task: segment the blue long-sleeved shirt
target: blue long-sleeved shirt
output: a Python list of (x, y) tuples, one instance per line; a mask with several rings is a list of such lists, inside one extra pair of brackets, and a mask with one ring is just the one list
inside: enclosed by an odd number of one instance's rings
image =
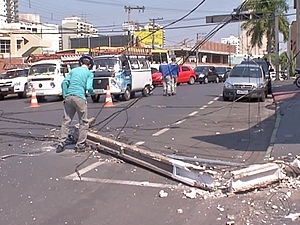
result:
[(160, 64), (159, 68), (159, 72), (161, 72), (163, 76), (163, 77), (170, 76), (171, 75), (169, 65), (167, 63), (163, 63), (161, 64)]
[(171, 76), (178, 76), (180, 71), (179, 70), (179, 65), (176, 63), (170, 63), (169, 65)]
[(86, 67), (88, 66), (83, 65), (83, 66), (72, 69), (67, 76), (66, 76), (61, 85), (63, 98), (67, 97), (69, 95), (74, 95), (78, 96), (83, 99), (86, 100), (86, 92), (87, 92), (92, 95), (96, 94), (95, 93), (93, 87), (93, 82), (94, 74)]

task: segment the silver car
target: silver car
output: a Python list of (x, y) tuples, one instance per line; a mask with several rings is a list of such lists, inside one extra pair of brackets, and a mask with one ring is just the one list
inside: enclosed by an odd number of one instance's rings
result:
[(266, 97), (268, 93), (268, 80), (261, 66), (254, 64), (239, 64), (234, 66), (224, 84), (223, 89), (223, 101), (233, 100), (232, 101), (238, 98), (247, 98), (251, 99), (255, 98), (260, 100), (260, 101), (264, 102)]

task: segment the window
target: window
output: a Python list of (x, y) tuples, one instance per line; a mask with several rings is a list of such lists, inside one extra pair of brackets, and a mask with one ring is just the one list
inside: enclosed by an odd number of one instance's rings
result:
[(0, 53), (10, 53), (10, 40), (0, 40)]
[(22, 40), (17, 40), (17, 50), (19, 50), (21, 48)]

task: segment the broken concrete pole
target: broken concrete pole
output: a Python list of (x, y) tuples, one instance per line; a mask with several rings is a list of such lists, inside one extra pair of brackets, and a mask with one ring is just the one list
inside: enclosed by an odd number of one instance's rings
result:
[(231, 192), (240, 192), (254, 189), (260, 187), (264, 187), (268, 185), (273, 183), (278, 182), (284, 177), (284, 175), (281, 170), (280, 165), (275, 163), (268, 163), (264, 164), (258, 164), (250, 165), (249, 167), (234, 171), (231, 172), (232, 174)]
[(143, 149), (114, 140), (104, 137), (98, 134), (92, 133), (88, 133), (87, 143), (93, 147), (98, 150), (107, 152), (120, 158), (137, 164), (162, 174), (189, 185), (199, 187), (206, 190), (212, 190), (216, 187), (213, 175), (205, 170), (205, 168), (181, 161), (179, 160), (171, 159), (165, 156)]

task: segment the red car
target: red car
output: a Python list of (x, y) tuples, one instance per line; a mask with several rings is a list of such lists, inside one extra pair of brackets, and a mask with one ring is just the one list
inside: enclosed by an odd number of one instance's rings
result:
[[(191, 85), (192, 85), (195, 83), (196, 77), (194, 70), (190, 66), (186, 65), (179, 65), (179, 70), (180, 70), (177, 82), (177, 85), (179, 85), (182, 83), (187, 83)], [(161, 73), (155, 68), (151, 68), (152, 76), (152, 84), (155, 85), (162, 85), (162, 73)]]
[(163, 73), (159, 72), (159, 70), (153, 67), (151, 67), (152, 79), (152, 83), (154, 86), (161, 85), (162, 85), (162, 74)]

